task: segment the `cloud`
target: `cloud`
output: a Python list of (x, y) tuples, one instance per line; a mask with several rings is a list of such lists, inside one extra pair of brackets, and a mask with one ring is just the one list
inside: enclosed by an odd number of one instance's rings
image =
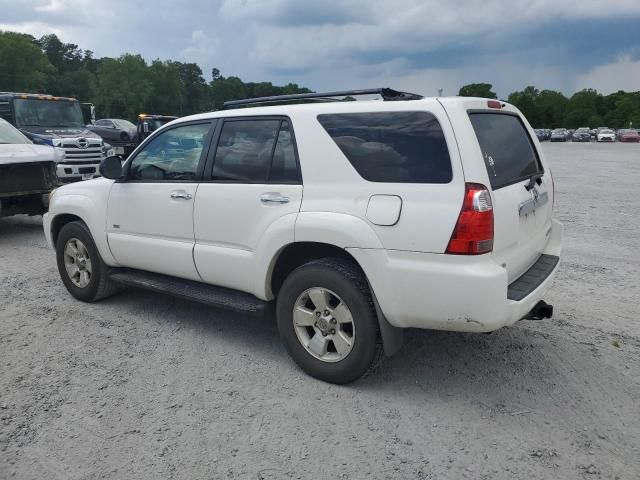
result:
[[(440, 0), (342, 0), (328, 3), (316, 0), (158, 0), (96, 2), (92, 0), (0, 0), (0, 29), (24, 31), (38, 36), (54, 32), (63, 40), (94, 51), (96, 56), (116, 56), (125, 52), (140, 53), (149, 61), (156, 58), (198, 62), (207, 74), (214, 65), (225, 75), (236, 75), (251, 81), (295, 82), (316, 89), (381, 85), (397, 86), (431, 94), (439, 88), (454, 94), (460, 85), (476, 81), (492, 82), (501, 96), (532, 83), (541, 88), (561, 89), (567, 93), (592, 81), (605, 90), (617, 90), (617, 84), (632, 88), (637, 75), (637, 51), (640, 47), (640, 0), (583, 0), (577, 4), (572, 0), (461, 0), (446, 3)], [(607, 80), (608, 72), (616, 74)]]
[(611, 93), (619, 90), (634, 91), (640, 91), (640, 59), (634, 57), (630, 54), (622, 54), (614, 62), (604, 65), (598, 66), (582, 74), (578, 75), (574, 82), (574, 89), (579, 90), (585, 88), (594, 88), (599, 91), (605, 93)]

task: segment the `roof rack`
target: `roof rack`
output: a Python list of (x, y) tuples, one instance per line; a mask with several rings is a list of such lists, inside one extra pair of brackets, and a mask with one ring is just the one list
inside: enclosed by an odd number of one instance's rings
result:
[(424, 98), (421, 95), (412, 93), (398, 91), (388, 88), (375, 88), (371, 89), (351, 90), (319, 93), (314, 93), (294, 94), (274, 96), (262, 97), (228, 101), (223, 103), (223, 109), (230, 108), (234, 108), (239, 106), (257, 104), (264, 104), (302, 100), (311, 100), (336, 101), (330, 97), (340, 97), (370, 95), (380, 95), (384, 101), (413, 100), (418, 100)]

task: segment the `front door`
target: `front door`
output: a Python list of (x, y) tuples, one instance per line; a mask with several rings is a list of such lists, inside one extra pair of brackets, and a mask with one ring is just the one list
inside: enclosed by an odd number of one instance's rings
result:
[(139, 150), (125, 168), (125, 179), (114, 184), (110, 193), (106, 226), (109, 245), (114, 258), (123, 266), (200, 281), (193, 259), (194, 234), (193, 223), (194, 202), (212, 129), (212, 121), (179, 125), (157, 134)]
[(302, 200), (302, 186), (291, 123), (289, 119), (275, 117), (224, 119), (212, 165), (208, 165), (203, 181), (198, 190), (194, 213), (196, 242), (194, 256), (199, 273), (205, 282), (254, 293), (259, 297), (264, 289), (264, 276), (259, 274), (263, 266), (260, 262), (271, 258), (281, 246), (294, 241), (295, 222)]

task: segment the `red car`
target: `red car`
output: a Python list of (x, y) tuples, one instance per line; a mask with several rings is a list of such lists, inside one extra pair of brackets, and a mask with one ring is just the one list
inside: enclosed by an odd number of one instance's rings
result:
[(627, 129), (618, 132), (618, 140), (621, 142), (633, 142), (637, 143), (640, 142), (640, 135), (637, 130)]

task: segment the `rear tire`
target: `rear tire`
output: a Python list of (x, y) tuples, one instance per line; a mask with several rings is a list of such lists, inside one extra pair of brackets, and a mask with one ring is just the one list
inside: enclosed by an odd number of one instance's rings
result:
[(326, 258), (307, 263), (293, 271), (285, 280), (279, 292), (276, 307), (278, 329), (281, 337), (290, 355), (300, 368), (313, 377), (335, 384), (349, 383), (367, 374), (379, 364), (384, 355), (374, 303), (365, 276), (356, 264), (342, 259)]
[(94, 302), (112, 295), (117, 291), (118, 285), (108, 277), (108, 267), (103, 261), (96, 247), (88, 228), (83, 222), (75, 221), (63, 226), (56, 241), (56, 255), (59, 274), (66, 288), (73, 297), (79, 300), (87, 302)]

